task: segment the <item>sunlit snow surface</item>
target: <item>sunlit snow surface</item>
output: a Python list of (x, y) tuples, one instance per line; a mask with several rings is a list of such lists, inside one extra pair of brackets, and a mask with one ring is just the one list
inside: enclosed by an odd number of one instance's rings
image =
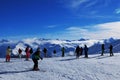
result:
[(41, 61), (40, 59), (39, 61), (39, 65), (40, 71), (32, 71), (33, 63), (31, 59), (29, 60), (31, 61), (25, 61), (25, 59), (23, 58), (21, 59), (17, 58), (13, 58), (12, 57), (11, 62), (5, 62), (5, 60), (4, 58), (0, 58), (0, 80), (120, 80), (120, 53), (115, 53), (115, 55), (111, 57), (110, 58), (109, 53), (107, 53), (103, 56), (100, 56), (100, 54), (93, 55), (89, 55), (89, 58), (87, 59), (82, 56), (78, 59), (77, 60), (75, 56), (60, 57), (46, 58), (45, 58)]

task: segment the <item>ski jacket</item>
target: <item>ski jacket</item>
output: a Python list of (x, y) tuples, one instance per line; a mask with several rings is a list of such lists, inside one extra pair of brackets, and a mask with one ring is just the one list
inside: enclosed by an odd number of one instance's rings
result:
[(33, 53), (32, 58), (33, 59), (39, 60), (40, 58), (40, 51), (35, 51), (37, 52)]
[(61, 50), (63, 53), (65, 50), (64, 46)]
[(104, 45), (103, 43), (101, 48), (103, 49), (101, 50), (105, 50)]
[(75, 52), (78, 53), (80, 52), (80, 49), (78, 45)]
[(22, 52), (22, 50), (20, 49), (18, 51), (20, 55)]
[(26, 48), (25, 53), (26, 51), (26, 56), (29, 57), (30, 57), (30, 52), (29, 48)]
[(85, 45), (84, 50), (87, 52), (88, 51), (88, 47), (86, 46)]
[(6, 54), (8, 55), (11, 55), (12, 50), (9, 48), (6, 50)]
[(33, 53), (33, 49), (31, 48), (30, 50), (30, 54), (32, 54)]

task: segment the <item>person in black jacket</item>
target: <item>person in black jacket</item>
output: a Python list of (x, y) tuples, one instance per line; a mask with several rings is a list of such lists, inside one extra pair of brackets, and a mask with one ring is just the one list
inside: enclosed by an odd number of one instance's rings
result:
[(33, 49), (31, 48), (30, 50), (30, 54), (32, 54), (33, 53)]
[(53, 52), (55, 58), (56, 55), (56, 50), (54, 48)]
[(65, 48), (63, 46), (61, 50), (62, 52), (62, 57), (66, 56), (65, 55)]
[(101, 47), (102, 51), (101, 56), (103, 56), (104, 50), (105, 50), (104, 45), (103, 43)]
[(19, 56), (20, 60), (22, 56), (22, 50), (19, 48), (18, 50)]
[(79, 58), (80, 54), (80, 48), (81, 47), (77, 46), (75, 51), (76, 55), (76, 58)]
[(83, 48), (81, 46), (80, 51), (80, 56), (82, 56), (83, 52)]
[(43, 49), (44, 55), (44, 57), (47, 57), (47, 49), (45, 48)]
[(85, 45), (84, 50), (85, 54), (85, 58), (88, 58), (88, 49), (87, 45)]
[(114, 56), (113, 53), (112, 49), (113, 51), (113, 46), (111, 44), (109, 48), (110, 52), (110, 56)]

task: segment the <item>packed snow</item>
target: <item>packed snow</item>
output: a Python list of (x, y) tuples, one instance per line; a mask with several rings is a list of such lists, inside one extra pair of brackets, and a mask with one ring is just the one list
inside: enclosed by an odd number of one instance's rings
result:
[(39, 60), (39, 66), (40, 70), (38, 71), (32, 71), (33, 63), (31, 59), (29, 61), (25, 61), (25, 60), (23, 57), (22, 59), (16, 58), (12, 58), (10, 62), (5, 62), (5, 60), (4, 58), (0, 58), (0, 80), (120, 80), (120, 53), (115, 53), (114, 56), (110, 57), (109, 54), (110, 53), (105, 53), (104, 57), (99, 55), (101, 54), (89, 55), (89, 58), (84, 58), (84, 55), (82, 56), (78, 59), (77, 60), (75, 56), (58, 57), (48, 58), (44, 58), (43, 60)]

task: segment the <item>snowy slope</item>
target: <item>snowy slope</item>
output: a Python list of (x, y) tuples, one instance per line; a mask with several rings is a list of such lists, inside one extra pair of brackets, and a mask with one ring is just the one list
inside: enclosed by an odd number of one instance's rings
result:
[(41, 61), (39, 61), (39, 65), (40, 71), (31, 71), (32, 66), (33, 68), (33, 64), (32, 60), (28, 61), (23, 61), (26, 59), (21, 59), (15, 58), (11, 59), (11, 62), (4, 62), (4, 58), (0, 58), (0, 80), (120, 80), (120, 60), (119, 62), (120, 57), (120, 53), (116, 53), (115, 56), (111, 57), (108, 56), (110, 55), (106, 53), (105, 56), (94, 55), (90, 55), (88, 59), (83, 58), (83, 56), (78, 59), (75, 58), (75, 56), (63, 57), (45, 58)]

